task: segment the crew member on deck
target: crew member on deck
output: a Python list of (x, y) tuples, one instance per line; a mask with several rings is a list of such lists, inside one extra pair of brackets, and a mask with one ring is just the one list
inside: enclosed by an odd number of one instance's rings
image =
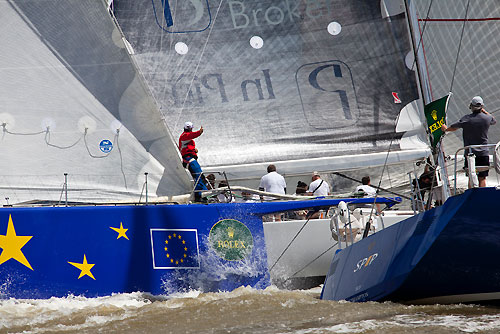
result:
[(376, 189), (371, 186), (371, 181), (369, 176), (364, 176), (361, 181), (362, 181), (362, 185), (357, 186), (355, 190), (355, 193), (362, 193), (364, 196), (369, 197), (375, 197), (377, 192)]
[[(369, 176), (365, 176), (361, 178), (362, 184), (362, 185), (357, 186), (355, 190), (355, 194), (360, 194), (364, 196), (362, 197), (377, 197), (377, 190), (373, 187), (371, 185), (371, 180)], [(377, 212), (378, 213), (382, 213), (382, 211), (379, 203), (376, 204)]]
[[(286, 194), (286, 182), (283, 176), (276, 172), (276, 165), (270, 164), (267, 168), (267, 174), (261, 178), (259, 186), (259, 190), (271, 193), (279, 194), (283, 195)], [(266, 220), (272, 218), (276, 221), (281, 221), (281, 213), (277, 213), (262, 217)], [(260, 201), (269, 200), (273, 200), (273, 197), (265, 196), (267, 197), (260, 196)]]
[(197, 161), (198, 157), (197, 155), (198, 151), (195, 146), (195, 142), (194, 139), (200, 136), (203, 132), (203, 127), (201, 126), (199, 131), (193, 131), (193, 122), (186, 122), (184, 126), (184, 131), (181, 135), (179, 139), (179, 149), (181, 153), (183, 161), (183, 166), (189, 170), (194, 180), (195, 184), (195, 202), (202, 202), (201, 193), (202, 190), (208, 190), (203, 176), (201, 167)]
[[(276, 172), (276, 165), (270, 164), (267, 168), (267, 174), (262, 177), (260, 181), (259, 188), (260, 191), (264, 191), (277, 194), (286, 194), (286, 182), (283, 176)], [(267, 200), (272, 199), (272, 197), (266, 198)], [(263, 200), (262, 195), (260, 200)]]
[(322, 196), (326, 196), (330, 195), (330, 187), (328, 183), (324, 180), (322, 179), (319, 173), (320, 172), (314, 171), (312, 175), (312, 181), (309, 186), (308, 193), (310, 195), (318, 197)]
[[(483, 145), (488, 144), (488, 132), (490, 125), (496, 124), (496, 119), (484, 109), (483, 99), (479, 96), (476, 96), (472, 98), (469, 108), (473, 113), (464, 116), (458, 121), (448, 127), (443, 123), (442, 128), (443, 132), (451, 132), (463, 128), (463, 136), (464, 146), (477, 145)], [(470, 149), (475, 156), (476, 166), (489, 166), (489, 151), (487, 147), (479, 147), (465, 150), (464, 155), (466, 157)], [(486, 187), (486, 178), (489, 170), (478, 172), (479, 187)], [(465, 158), (465, 168), (467, 168), (467, 158)], [(470, 183), (469, 188), (473, 186)]]

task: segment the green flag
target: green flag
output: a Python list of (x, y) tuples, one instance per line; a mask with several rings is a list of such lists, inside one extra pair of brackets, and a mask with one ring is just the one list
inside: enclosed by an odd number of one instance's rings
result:
[(444, 134), (440, 127), (445, 123), (447, 106), (450, 95), (447, 95), (437, 100), (433, 101), (428, 104), (424, 106), (424, 110), (427, 121), (430, 136), (431, 136), (432, 147), (434, 148), (438, 144), (440, 139)]

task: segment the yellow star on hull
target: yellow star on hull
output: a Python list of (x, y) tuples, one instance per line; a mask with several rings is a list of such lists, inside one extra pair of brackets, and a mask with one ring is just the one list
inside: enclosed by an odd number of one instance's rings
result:
[(90, 270), (96, 264), (89, 264), (87, 261), (86, 256), (84, 253), (83, 263), (79, 263), (69, 262), (68, 260), (68, 263), (72, 265), (81, 270), (81, 272), (78, 278), (79, 279), (84, 276), (86, 275), (90, 277), (95, 280), (94, 276), (93, 275)]
[(118, 238), (123, 237), (129, 240), (128, 235), (127, 237), (126, 232), (129, 230), (124, 228), (123, 229), (123, 225), (121, 221), (120, 224), (120, 228), (110, 227), (110, 229), (111, 229), (118, 233), (117, 239), (120, 239)]
[(25, 256), (21, 250), (24, 246), (33, 236), (17, 236), (15, 230), (11, 215), (9, 215), (9, 219), (8, 224), (6, 235), (0, 235), (0, 247), (3, 251), (0, 255), (0, 265), (4, 263), (10, 259), (14, 259), (27, 267), (32, 270), (34, 269), (32, 267)]

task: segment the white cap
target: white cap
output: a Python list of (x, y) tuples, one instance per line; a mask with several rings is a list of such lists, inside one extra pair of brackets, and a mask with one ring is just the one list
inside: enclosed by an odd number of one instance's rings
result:
[(185, 122), (184, 127), (184, 129), (192, 129), (193, 127), (193, 123), (188, 121), (189, 122)]
[(312, 176), (320, 176), (319, 172), (318, 171), (314, 171), (312, 174)]
[(477, 96), (473, 97), (471, 101), (471, 105), (476, 106), (481, 106), (485, 105), (483, 104), (483, 100), (480, 96)]

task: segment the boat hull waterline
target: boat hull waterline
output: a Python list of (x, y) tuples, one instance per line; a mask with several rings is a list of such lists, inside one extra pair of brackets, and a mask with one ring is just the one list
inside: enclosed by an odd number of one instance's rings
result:
[[(26, 208), (0, 208), (0, 298), (44, 298), (80, 295), (91, 297), (138, 291), (159, 295), (194, 289), (205, 291), (229, 291), (243, 285), (262, 289), (271, 284), (269, 274), (262, 216), (269, 213), (314, 207), (327, 208), (338, 204), (339, 199), (264, 203), (246, 203), (127, 206), (40, 207)], [(368, 202), (374, 199), (350, 199), (355, 202)]]

